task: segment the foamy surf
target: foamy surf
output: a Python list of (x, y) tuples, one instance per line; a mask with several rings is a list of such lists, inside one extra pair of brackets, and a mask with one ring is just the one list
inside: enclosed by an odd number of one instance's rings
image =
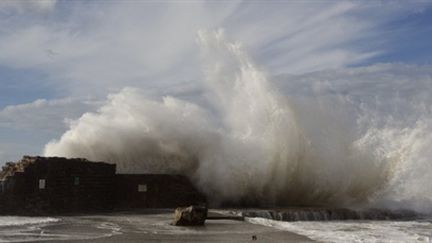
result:
[(12, 216), (0, 216), (0, 227), (11, 226), (29, 225), (36, 224), (42, 224), (58, 222), (60, 221), (60, 219), (49, 217), (32, 217)]
[(277, 221), (269, 219), (259, 218), (246, 218), (245, 220), (250, 223), (268, 226), (306, 236), (311, 239), (321, 242), (341, 243), (350, 242), (380, 242), (384, 243), (407, 242), (432, 242), (432, 223), (429, 221), (334, 221), (316, 222), (318, 221), (289, 222)]
[(422, 219), (426, 216), (410, 210), (397, 210), (375, 209), (359, 209), (337, 208), (303, 207), (292, 207), (294, 208), (276, 209), (245, 209), (235, 214), (245, 217), (254, 218), (256, 217), (269, 219), (283, 221), (326, 221), (349, 220), (407, 220)]
[(38, 230), (42, 227), (52, 224), (56, 224), (61, 222), (61, 219), (57, 218), (47, 217), (34, 217), (12, 216), (0, 216), (0, 242), (14, 242), (35, 241), (39, 240), (47, 235), (43, 235), (43, 231)]
[(121, 234), (119, 225), (105, 220), (95, 220), (86, 218), (72, 217), (53, 218), (51, 217), (21, 217), (7, 216), (5, 217), (0, 217), (0, 242), (28, 242), (51, 241), (61, 241), (88, 240), (109, 237)]

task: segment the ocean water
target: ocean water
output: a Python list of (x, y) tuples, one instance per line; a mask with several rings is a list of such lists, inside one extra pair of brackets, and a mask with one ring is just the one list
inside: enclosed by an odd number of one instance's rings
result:
[(148, 240), (152, 242), (182, 242), (186, 241), (203, 242), (226, 242), (249, 241), (251, 236), (255, 234), (270, 234), (279, 230), (268, 227), (264, 227), (235, 220), (208, 220), (205, 227), (180, 227), (171, 225), (173, 218), (173, 210), (148, 210), (147, 212), (133, 213), (118, 213), (97, 215), (64, 216), (56, 218), (34, 217), (15, 217), (12, 221), (10, 217), (0, 217), (2, 224), (0, 227), (0, 242), (41, 242), (52, 241), (57, 242), (81, 240), (99, 242), (142, 242)]
[(59, 219), (48, 217), (31, 217), (11, 216), (0, 216), (0, 227), (11, 226), (32, 225), (37, 224), (50, 223), (57, 222), (60, 220)]
[(50, 224), (58, 223), (60, 220), (56, 218), (48, 217), (32, 217), (10, 216), (0, 216), (0, 242), (7, 242), (30, 241), (34, 241), (41, 238), (43, 234), (39, 229), (44, 226)]
[(352, 242), (380, 242), (384, 243), (409, 242), (432, 242), (432, 225), (431, 220), (411, 221), (309, 221), (287, 222), (261, 218), (247, 218), (246, 221), (256, 224), (272, 227), (306, 236), (311, 239), (321, 242), (341, 243)]
[(115, 234), (118, 230), (117, 226), (106, 221), (96, 221), (83, 218), (77, 218), (71, 217), (65, 218), (43, 217), (29, 217), (7, 216), (0, 216), (0, 242), (26, 242), (49, 241), (82, 240), (87, 240), (111, 236)]
[(216, 239), (229, 233), (250, 235), (281, 230), (298, 234), (320, 242), (330, 242), (334, 243), (351, 242), (432, 242), (432, 223), (430, 219), (403, 221), (308, 221), (284, 222), (261, 218), (246, 218), (247, 222), (255, 225), (266, 226), (262, 228), (240, 227), (241, 223), (237, 221), (208, 221), (207, 226), (202, 228), (178, 227), (170, 225), (173, 213), (169, 213), (154, 213), (146, 215), (138, 214), (128, 214), (81, 216), (75, 216), (54, 218), (50, 217), (0, 217), (0, 242), (22, 242), (87, 240), (102, 239), (117, 235), (140, 234), (138, 238), (150, 235), (154, 237), (166, 237), (170, 240), (187, 235), (193, 238), (206, 239), (206, 235), (212, 236)]

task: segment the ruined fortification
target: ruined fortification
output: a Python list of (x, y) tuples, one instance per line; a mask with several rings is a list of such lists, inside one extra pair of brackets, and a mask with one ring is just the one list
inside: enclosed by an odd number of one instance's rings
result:
[(186, 177), (178, 175), (154, 174), (116, 174), (116, 165), (102, 162), (92, 162), (85, 159), (69, 159), (57, 157), (38, 157), (24, 156), (22, 160), (15, 163), (7, 162), (0, 173), (0, 214), (7, 215), (34, 215), (60, 213), (81, 213), (99, 211), (106, 211), (143, 208), (171, 208), (196, 204), (205, 204), (205, 198), (197, 191)]

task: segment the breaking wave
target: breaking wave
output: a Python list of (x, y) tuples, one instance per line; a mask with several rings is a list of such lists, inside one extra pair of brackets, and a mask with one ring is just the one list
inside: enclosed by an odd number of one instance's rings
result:
[(431, 231), (432, 227), (432, 223), (427, 221), (367, 221), (360, 222), (346, 221), (331, 222), (327, 221), (323, 222), (284, 222), (260, 218), (251, 218), (246, 220), (251, 223), (262, 225), (292, 232), (306, 236), (311, 239), (320, 242), (344, 243), (347, 242), (380, 242), (384, 243), (405, 242), (430, 242), (432, 236)]
[[(325, 205), (358, 207), (362, 206), (405, 207), (423, 211), (431, 210), (432, 190), (427, 186), (430, 178), (432, 151), (428, 148), (432, 143), (432, 108), (429, 101), (420, 99), (410, 105), (405, 104), (409, 118), (395, 116), (380, 110), (380, 103), (376, 100), (370, 103), (356, 100), (356, 96), (331, 95), (328, 91), (319, 98), (301, 94), (304, 87), (317, 88), (309, 82), (301, 82), (302, 89), (287, 91), (271, 82), (266, 73), (259, 69), (244, 52), (240, 44), (227, 41), (222, 31), (209, 32), (201, 31), (198, 36), (203, 55), (204, 88), (200, 98), (184, 100), (169, 95), (160, 99), (148, 98), (140, 89), (126, 88), (116, 94), (110, 95), (106, 104), (94, 113), (87, 113), (71, 124), (70, 128), (59, 140), (48, 143), (44, 152), (46, 156), (84, 157), (88, 159), (116, 163), (119, 171), (133, 173), (179, 173), (187, 175), (209, 198), (212, 203), (233, 203), (255, 205)], [(432, 90), (429, 76), (428, 91)], [(357, 86), (354, 93), (361, 89)]]
[(1, 216), (0, 219), (0, 227), (11, 226), (31, 225), (34, 224), (41, 224), (52, 223), (60, 221), (60, 219), (53, 218), (47, 217), (31, 217), (11, 216)]

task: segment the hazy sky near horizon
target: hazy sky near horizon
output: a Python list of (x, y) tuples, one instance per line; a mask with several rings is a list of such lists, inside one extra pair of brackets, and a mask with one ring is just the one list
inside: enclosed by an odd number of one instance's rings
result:
[[(128, 86), (142, 88), (149, 96), (158, 98), (167, 94), (192, 99), (200, 91), (199, 82), (203, 77), (200, 61), (200, 52), (197, 42), (197, 31), (204, 29), (223, 29), (228, 37), (242, 44), (255, 62), (271, 76), (289, 76), (293, 79), (318, 81), (325, 71), (327, 82), (344, 80), (345, 83), (355, 82), (365, 76), (374, 78), (376, 82), (385, 82), (390, 75), (396, 79), (421, 78), (426, 85), (431, 82), (432, 68), (432, 1), (160, 1), (93, 1), (39, 0), (15, 1), (1, 0), (0, 5), (0, 163), (17, 159), (24, 154), (40, 154), (46, 143), (61, 136), (67, 129), (70, 121), (78, 118), (86, 112), (96, 110), (110, 94), (116, 93)], [(375, 70), (379, 75), (368, 75)]]

